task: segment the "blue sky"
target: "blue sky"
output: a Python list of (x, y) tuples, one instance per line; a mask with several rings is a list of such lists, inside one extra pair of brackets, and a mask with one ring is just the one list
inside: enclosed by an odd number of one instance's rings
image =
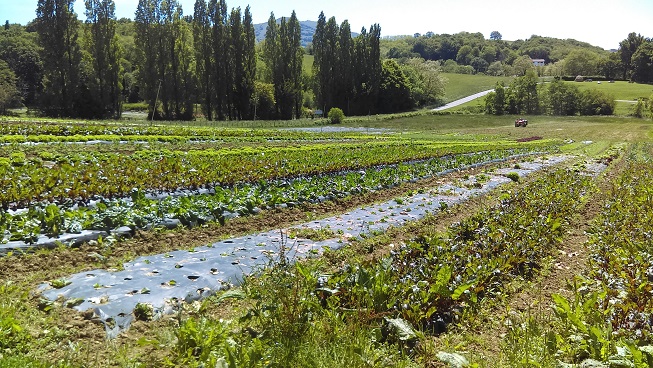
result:
[[(334, 0), (324, 1), (298, 0), (275, 1), (267, 0), (226, 0), (229, 8), (250, 5), (255, 23), (265, 23), (272, 12), (278, 17), (290, 15), (294, 9), (300, 20), (316, 20), (321, 10), (328, 17), (334, 16), (339, 23), (347, 18), (354, 32), (364, 27), (369, 28), (370, 24), (380, 23), (383, 36), (432, 32), (436, 33), (481, 32), (487, 39), (491, 31), (498, 30), (505, 40), (527, 39), (533, 34), (564, 39), (571, 38), (608, 49), (615, 48), (632, 31), (647, 37), (653, 37), (653, 1), (649, 0), (433, 0), (422, 1), (412, 0), (380, 0), (368, 1)], [(8, 20), (12, 23), (26, 23), (34, 18), (37, 0), (0, 0), (0, 22)], [(115, 0), (117, 17), (133, 18), (138, 0)], [(180, 0), (185, 14), (192, 14), (195, 0)], [(77, 0), (75, 7), (79, 17), (84, 20), (84, 0)]]

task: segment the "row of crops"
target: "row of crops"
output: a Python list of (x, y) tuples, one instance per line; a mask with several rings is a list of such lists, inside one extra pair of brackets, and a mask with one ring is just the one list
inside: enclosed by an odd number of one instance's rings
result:
[(579, 362), (588, 359), (605, 362), (610, 366), (637, 367), (649, 367), (653, 365), (653, 245), (653, 182), (652, 146), (639, 146), (624, 161), (624, 167), (618, 177), (614, 179), (601, 213), (593, 223), (587, 245), (590, 254), (589, 271), (574, 282), (574, 295), (570, 298), (554, 295), (555, 311), (563, 326), (559, 333), (558, 347), (570, 355), (574, 361)]
[[(229, 322), (202, 317), (190, 317), (179, 327), (173, 360), (180, 364), (199, 365), (203, 364), (214, 365), (224, 357), (238, 366), (265, 360), (272, 365), (294, 366), (316, 354), (313, 350), (335, 351), (328, 356), (344, 356), (343, 362), (360, 362), (379, 353), (391, 358), (393, 346), (410, 358), (431, 365), (436, 356), (429, 356), (419, 342), (426, 340), (426, 335), (444, 333), (487, 306), (487, 300), (499, 297), (514, 279), (532, 279), (545, 264), (547, 258), (555, 254), (571, 224), (571, 220), (595, 189), (596, 174), (577, 168), (559, 168), (543, 174), (517, 190), (506, 191), (497, 205), (478, 212), (442, 232), (436, 232), (428, 226), (418, 227), (411, 241), (394, 245), (389, 256), (373, 262), (344, 259), (344, 264), (328, 274), (314, 264), (276, 265), (277, 271), (266, 272), (244, 283), (245, 292), (252, 299), (242, 316)], [(459, 355), (440, 353), (437, 359), (461, 366), (471, 366)], [(412, 366), (400, 357), (394, 357), (390, 360), (374, 360), (384, 366)], [(211, 343), (200, 339), (208, 330), (216, 332)], [(351, 345), (348, 349), (338, 350), (341, 339)], [(250, 335), (236, 331), (254, 331)]]
[[(24, 210), (17, 211), (3, 210), (0, 214), (0, 230), (4, 232), (4, 242), (18, 241), (30, 244), (38, 242), (42, 237), (55, 238), (63, 233), (78, 234), (85, 230), (111, 231), (120, 227), (147, 228), (158, 225), (173, 227), (180, 225), (193, 226), (211, 221), (223, 222), (231, 218), (259, 213), (263, 209), (294, 206), (306, 203), (316, 203), (387, 188), (391, 188), (403, 183), (432, 177), (447, 171), (533, 153), (543, 148), (534, 146), (529, 148), (494, 150), (446, 155), (428, 159), (368, 167), (364, 170), (348, 170), (325, 174), (296, 177), (292, 179), (261, 179), (255, 182), (242, 182), (229, 186), (215, 186), (201, 194), (196, 191), (178, 192), (172, 195), (151, 196), (145, 191), (134, 187), (125, 198), (103, 199), (92, 202), (90, 206), (78, 206), (75, 201), (49, 202), (33, 202)], [(395, 150), (392, 152), (406, 152), (407, 150)]]
[(246, 142), (293, 141), (377, 139), (385, 137), (371, 136), (346, 132), (332, 132), (326, 133), (295, 130), (247, 129), (221, 129), (204, 127), (127, 125), (91, 123), (87, 124), (75, 123), (28, 123), (20, 121), (8, 121), (0, 124), (0, 144), (10, 144), (34, 142), (40, 143), (101, 141), (108, 142), (172, 142), (195, 141)]
[(513, 196), (506, 196), (498, 205), (469, 217), (440, 234), (422, 234), (392, 252), (390, 257), (370, 267), (350, 266), (345, 271), (330, 278), (324, 290), (330, 291), (328, 302), (341, 307), (358, 307), (371, 308), (380, 314), (403, 319), (423, 331), (443, 333), (448, 323), (458, 320), (468, 308), (473, 310), (481, 300), (502, 292), (504, 284), (517, 277), (528, 278), (542, 266), (542, 261), (554, 252), (569, 224), (569, 220), (582, 204), (587, 192), (593, 189), (593, 177), (565, 169), (559, 169), (536, 180)]
[(135, 188), (149, 192), (173, 192), (180, 189), (192, 190), (230, 186), (240, 183), (255, 182), (263, 180), (317, 175), (442, 156), (510, 148), (527, 151), (540, 150), (551, 146), (551, 142), (539, 142), (527, 144), (441, 144), (435, 143), (395, 141), (357, 144), (326, 144), (280, 147), (266, 147), (187, 151), (143, 150), (128, 155), (90, 152), (71, 155), (42, 152), (40, 157), (30, 158), (20, 155), (0, 159), (0, 204), (4, 209), (29, 207), (32, 203), (45, 201), (57, 203), (67, 200), (83, 202), (93, 199), (108, 199), (127, 196)]

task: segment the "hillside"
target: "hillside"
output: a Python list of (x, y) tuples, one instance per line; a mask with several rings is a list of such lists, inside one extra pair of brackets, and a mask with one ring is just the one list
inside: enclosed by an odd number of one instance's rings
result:
[[(308, 44), (312, 42), (313, 36), (314, 35), (317, 23), (316, 21), (310, 21), (300, 21), (301, 29), (301, 42), (304, 47)], [(255, 24), (254, 26), (256, 37), (256, 41), (260, 42), (264, 40), (267, 26), (267, 22), (265, 23)], [(281, 17), (277, 19), (278, 25), (281, 21)]]
[[(317, 22), (315, 21), (306, 20), (300, 22), (301, 28), (301, 43), (303, 47), (307, 46), (310, 43), (312, 43), (313, 36), (316, 30)], [(260, 42), (264, 40), (267, 26), (267, 22), (254, 25), (256, 37), (256, 41)], [(359, 33), (352, 32), (352, 37), (356, 37)], [(281, 18), (278, 18), (276, 23), (280, 24)]]

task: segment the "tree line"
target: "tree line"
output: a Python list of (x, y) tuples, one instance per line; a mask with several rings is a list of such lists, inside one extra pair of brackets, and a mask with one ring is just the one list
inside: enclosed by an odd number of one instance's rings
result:
[(539, 84), (539, 79), (535, 71), (529, 71), (523, 76), (513, 79), (509, 86), (499, 83), (495, 86), (495, 90), (487, 95), (485, 99), (485, 113), (497, 115), (510, 114), (514, 115), (527, 114), (531, 115), (542, 114), (563, 116), (586, 115), (612, 115), (615, 108), (614, 98), (601, 90), (595, 89), (581, 90), (575, 85), (571, 83), (566, 83), (560, 79), (555, 79), (551, 83)]
[[(377, 23), (353, 38), (348, 22), (338, 26), (333, 17), (327, 22), (322, 12), (314, 42), (316, 51), (312, 73), (304, 68), (305, 49), (301, 46), (301, 26), (294, 11), (289, 18), (277, 19), (270, 14), (264, 41), (257, 45), (250, 8), (233, 8), (229, 12), (225, 0), (196, 0), (192, 16), (185, 15), (179, 2), (174, 0), (139, 0), (134, 21), (116, 19), (114, 0), (85, 0), (86, 21), (82, 23), (73, 10), (74, 0), (38, 0), (35, 21), (26, 27), (5, 25), (0, 42), (14, 46), (14, 52), (0, 52), (0, 59), (8, 59), (11, 65), (0, 62), (0, 85), (13, 86), (1, 89), (8, 106), (22, 103), (39, 109), (43, 114), (54, 117), (119, 118), (125, 102), (145, 101), (151, 119), (188, 120), (201, 114), (209, 120), (290, 119), (306, 115), (314, 108), (326, 110), (336, 106), (350, 114), (367, 114), (387, 110), (387, 104), (378, 98), (384, 85), (379, 43), (382, 35)], [(413, 79), (426, 87), (428, 80), (418, 73)], [(406, 103), (396, 108), (410, 108), (416, 104)]]
[[(0, 30), (0, 114), (9, 106), (25, 105), (49, 116), (92, 118), (119, 118), (126, 103), (144, 103), (151, 119), (192, 119), (201, 115), (210, 120), (289, 119), (310, 115), (315, 110), (327, 112), (334, 107), (342, 109), (346, 115), (362, 115), (402, 111), (442, 104), (445, 82), (441, 72), (523, 76), (532, 71), (541, 76), (601, 75), (608, 79), (625, 79), (641, 82), (653, 82), (653, 41), (633, 32), (621, 42), (617, 52), (609, 52), (582, 42), (534, 36), (527, 40), (503, 41), (500, 32), (494, 31), (487, 40), (479, 33), (462, 32), (454, 35), (419, 34), (403, 37), (381, 38), (381, 28), (377, 23), (353, 36), (349, 22), (339, 22), (320, 13), (312, 45), (301, 47), (301, 26), (294, 11), (289, 18), (276, 19), (272, 13), (267, 24), (264, 42), (256, 43), (250, 7), (229, 9), (224, 0), (196, 0), (192, 15), (185, 15), (177, 0), (140, 0), (134, 19), (116, 19), (114, 0), (85, 0), (86, 20), (81, 22), (73, 10), (74, 0), (39, 0), (34, 21), (25, 26), (5, 24)], [(543, 58), (547, 67), (534, 67), (531, 58)], [(311, 55), (313, 66), (303, 65)]]
[[(527, 70), (533, 69), (541, 76), (569, 76), (574, 77), (578, 75), (627, 80), (643, 83), (653, 83), (653, 40), (636, 33), (630, 33), (619, 45), (618, 50), (607, 50), (582, 42), (571, 39), (564, 40), (534, 35), (525, 40), (504, 41), (499, 31), (493, 31), (488, 40), (480, 33), (435, 34), (431, 32), (387, 39), (382, 43), (384, 57), (400, 60), (417, 57), (427, 60), (438, 60), (445, 72), (474, 74), (479, 73), (497, 76), (525, 75)], [(545, 67), (534, 67), (531, 59), (543, 59)]]

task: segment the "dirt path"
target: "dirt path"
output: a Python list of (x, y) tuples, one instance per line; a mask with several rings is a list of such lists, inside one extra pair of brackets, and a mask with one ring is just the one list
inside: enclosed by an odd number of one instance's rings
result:
[(444, 105), (437, 108), (433, 109), (433, 111), (441, 111), (455, 107), (476, 99), (484, 96), (491, 92), (495, 91), (493, 90), (487, 90), (475, 94), (470, 96), (465, 97), (461, 99), (450, 102)]

